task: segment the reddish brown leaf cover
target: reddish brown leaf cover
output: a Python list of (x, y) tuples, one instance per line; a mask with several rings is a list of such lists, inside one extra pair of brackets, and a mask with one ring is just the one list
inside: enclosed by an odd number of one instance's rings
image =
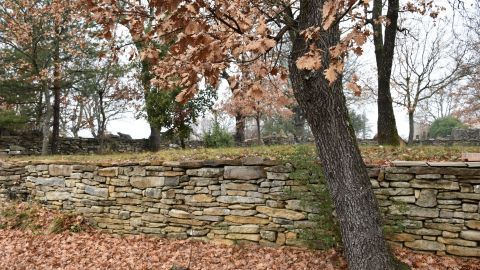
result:
[[(179, 240), (171, 240), (152, 237), (140, 236), (119, 237), (98, 233), (86, 233), (74, 234), (70, 233), (43, 235), (35, 235), (29, 232), (12, 230), (0, 230), (0, 269), (168, 269), (184, 267), (192, 270), (197, 269), (326, 269), (346, 269), (346, 262), (335, 250), (321, 251), (293, 248), (277, 248), (263, 247), (256, 245), (245, 245), (227, 246), (197, 241)], [(440, 269), (472, 270), (480, 269), (479, 260), (467, 260), (459, 258), (421, 254), (415, 254), (406, 250), (395, 250), (397, 257), (415, 269), (429, 270)]]

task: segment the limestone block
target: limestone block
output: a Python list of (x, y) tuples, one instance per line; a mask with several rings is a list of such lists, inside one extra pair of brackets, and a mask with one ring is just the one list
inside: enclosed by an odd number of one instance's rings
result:
[(421, 239), (421, 236), (413, 234), (405, 233), (399, 233), (386, 237), (386, 238), (392, 241), (403, 242), (411, 242), (416, 240)]
[(447, 253), (459, 256), (472, 257), (480, 257), (480, 248), (476, 247), (478, 248), (465, 247), (461, 246), (448, 245), (446, 251), (448, 252)]
[(252, 216), (258, 213), (256, 210), (231, 210), (230, 213), (230, 215), (243, 216)]
[(426, 228), (439, 230), (444, 231), (455, 232), (459, 232), (463, 229), (462, 228), (461, 226), (447, 223), (436, 223), (426, 222), (424, 225)]
[(437, 180), (439, 181), (423, 180), (415, 179), (410, 182), (412, 188), (438, 189), (453, 190), (458, 190), (460, 189), (459, 184), (460, 183), (452, 181), (446, 180)]
[(374, 189), (375, 194), (382, 195), (394, 196), (398, 196), (413, 195), (414, 193), (414, 189), (410, 188), (377, 188), (379, 189)]
[(225, 221), (242, 224), (259, 224), (264, 225), (269, 223), (269, 220), (264, 218), (253, 217), (233, 216), (225, 216)]
[(156, 187), (161, 187), (165, 185), (165, 177), (142, 177), (134, 176), (136, 177), (131, 177), (130, 182), (130, 183), (133, 187), (142, 189)]
[(419, 194), (418, 199), (416, 202), (417, 205), (423, 207), (433, 207), (437, 205), (437, 199), (438, 190), (432, 189), (422, 189)]
[(276, 239), (276, 232), (274, 231), (261, 231), (260, 234), (261, 238), (269, 241), (274, 242)]
[(284, 209), (272, 208), (264, 206), (259, 206), (255, 209), (259, 212), (267, 215), (271, 217), (282, 218), (290, 220), (301, 220), (306, 218), (304, 213), (297, 212), (292, 210)]
[(186, 231), (187, 235), (195, 237), (199, 237), (204, 236), (208, 234), (210, 230), (208, 229), (190, 229)]
[(260, 235), (258, 234), (241, 234), (229, 233), (231, 234), (227, 234), (226, 237), (227, 239), (238, 240), (246, 240), (258, 242), (260, 239)]
[(228, 190), (232, 190), (251, 191), (256, 191), (258, 188), (258, 186), (254, 184), (246, 183), (228, 183), (223, 186)]
[(52, 176), (70, 176), (72, 172), (72, 166), (70, 165), (58, 165), (52, 164), (48, 166), (49, 175)]
[(414, 177), (417, 179), (439, 179), (441, 178), (441, 174), (418, 174)]
[(70, 199), (70, 195), (71, 196), (69, 192), (65, 192), (51, 191), (46, 193), (46, 199), (50, 201), (65, 200), (66, 200)]
[(461, 239), (456, 239), (448, 238), (438, 237), (437, 241), (441, 243), (443, 243), (447, 245), (468, 246), (466, 247), (476, 247), (477, 245), (478, 244), (474, 241), (470, 241)]
[(406, 181), (410, 180), (414, 178), (414, 175), (412, 174), (393, 173), (386, 173), (385, 176), (385, 180), (394, 181)]
[(259, 233), (260, 229), (259, 225), (258, 225), (248, 224), (250, 225), (231, 226), (229, 226), (228, 231), (228, 232), (232, 233), (247, 234), (255, 234)]
[(110, 167), (108, 168), (103, 168), (98, 170), (98, 175), (101, 176), (110, 177), (114, 177), (118, 176), (118, 171), (119, 171), (118, 167)]
[(474, 213), (478, 212), (479, 206), (480, 205), (476, 204), (475, 204), (466, 203), (462, 204), (462, 211), (467, 212), (472, 212)]
[(389, 210), (390, 214), (397, 215), (407, 215), (417, 217), (427, 217), (434, 218), (439, 217), (439, 209), (431, 208), (424, 208), (411, 205), (408, 205), (404, 207), (402, 206), (394, 205), (390, 205)]
[(392, 187), (397, 188), (407, 188), (411, 187), (411, 184), (408, 182), (391, 182), (389, 183), (390, 185), (388, 186)]
[(433, 229), (421, 228), (419, 229), (406, 229), (405, 232), (414, 234), (418, 235), (427, 236), (437, 236), (441, 235), (442, 232), (439, 230)]
[(36, 185), (45, 186), (46, 186), (65, 187), (66, 185), (65, 180), (61, 178), (55, 177), (45, 178), (39, 177), (33, 179)]
[(289, 174), (287, 173), (281, 173), (271, 172), (267, 172), (267, 179), (278, 180), (285, 180), (289, 179)]
[(160, 199), (162, 196), (162, 190), (157, 188), (146, 188), (144, 192), (143, 191), (143, 196), (151, 198)]
[(475, 230), (479, 230), (480, 232), (480, 220), (470, 220), (465, 223), (465, 225), (469, 228)]
[(248, 180), (252, 180), (256, 179), (265, 178), (266, 176), (265, 169), (264, 171), (263, 167), (257, 166), (225, 166), (224, 175), (224, 179), (229, 179)]
[(90, 195), (104, 198), (108, 198), (108, 188), (101, 188), (90, 186), (85, 186), (85, 193)]
[(415, 196), (391, 196), (390, 199), (392, 201), (408, 203), (415, 203), (416, 199)]
[(265, 201), (265, 199), (252, 197), (236, 196), (220, 196), (218, 197), (217, 198), (218, 203), (219, 202), (231, 204), (236, 204), (238, 203), (243, 204), (241, 203), (248, 204), (263, 204)]
[(186, 172), (186, 174), (190, 176), (205, 177), (210, 177), (210, 178), (214, 177), (218, 177), (222, 175), (224, 170), (222, 169), (224, 168), (202, 168), (198, 169), (188, 169)]
[(203, 211), (203, 213), (207, 215), (218, 216), (229, 215), (231, 210), (227, 208), (215, 207), (211, 207), (213, 208), (205, 208)]
[(466, 230), (468, 231), (464, 231), (460, 232), (460, 237), (467, 240), (478, 241), (480, 241), (480, 231), (474, 230)]
[(446, 248), (445, 244), (434, 241), (424, 240), (416, 240), (411, 242), (406, 242), (403, 244), (407, 247), (418, 250), (433, 251), (441, 251), (446, 250)]
[(168, 220), (167, 219), (164, 215), (160, 214), (148, 213), (144, 213), (141, 217), (142, 220), (145, 221), (149, 222), (164, 223)]
[(209, 203), (214, 201), (214, 199), (211, 195), (205, 194), (197, 194), (195, 195), (189, 195), (185, 196), (185, 200), (186, 202), (195, 203)]
[(169, 211), (169, 216), (176, 218), (182, 218), (184, 219), (191, 218), (191, 214), (185, 211), (176, 209), (173, 209)]

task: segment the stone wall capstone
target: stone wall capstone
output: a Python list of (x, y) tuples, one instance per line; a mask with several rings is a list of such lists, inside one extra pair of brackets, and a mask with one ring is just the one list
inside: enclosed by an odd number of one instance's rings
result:
[[(240, 241), (249, 241), (271, 246), (278, 245), (302, 246), (306, 243), (299, 238), (299, 233), (303, 228), (317, 226), (312, 220), (316, 209), (303, 207), (300, 201), (290, 198), (285, 191), (289, 189), (302, 190), (299, 184), (290, 178), (290, 172), (295, 170), (292, 165), (256, 158), (247, 158), (242, 160), (195, 161), (128, 163), (78, 164), (54, 162), (48, 163), (20, 163), (0, 166), (0, 201), (29, 198), (51, 208), (75, 211), (91, 218), (99, 228), (111, 233), (124, 234), (152, 234), (181, 239), (191, 237), (229, 244)], [(371, 182), (386, 224), (397, 229), (394, 233), (388, 233), (387, 238), (391, 244), (425, 252), (473, 257), (480, 257), (480, 162), (394, 162), (395, 166), (383, 168), (375, 167), (368, 168)]]

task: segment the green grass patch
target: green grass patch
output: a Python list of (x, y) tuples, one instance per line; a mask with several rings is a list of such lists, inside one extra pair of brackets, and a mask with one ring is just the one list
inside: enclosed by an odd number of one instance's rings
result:
[[(88, 163), (111, 162), (129, 162), (170, 160), (168, 161), (189, 160), (228, 159), (237, 159), (248, 156), (256, 156), (276, 160), (283, 160), (293, 155), (300, 148), (308, 148), (308, 155), (316, 156), (316, 151), (313, 144), (306, 144), (304, 145), (286, 145), (264, 146), (240, 147), (207, 148), (189, 149), (173, 149), (156, 152), (103, 154), (75, 155), (35, 156), (12, 157), (7, 160), (11, 161), (52, 161), (75, 162)], [(398, 160), (413, 161), (411, 160), (432, 161), (461, 161), (462, 153), (469, 152), (480, 152), (480, 147), (472, 146), (423, 146), (401, 147), (359, 146), (363, 157), (367, 164), (384, 164), (389, 161)]]

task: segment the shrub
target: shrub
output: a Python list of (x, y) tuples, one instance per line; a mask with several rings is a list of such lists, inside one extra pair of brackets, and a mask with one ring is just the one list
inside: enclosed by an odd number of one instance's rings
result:
[(0, 129), (8, 130), (9, 131), (13, 131), (19, 129), (24, 128), (28, 121), (27, 117), (23, 115), (18, 115), (14, 112), (12, 111), (8, 111), (0, 110)]
[(234, 141), (233, 137), (228, 131), (223, 128), (217, 123), (215, 123), (213, 127), (209, 132), (205, 133), (203, 140), (206, 147), (212, 147), (216, 148), (221, 147), (227, 147), (232, 146), (234, 145)]
[(429, 131), (429, 135), (431, 138), (444, 137), (451, 135), (453, 129), (458, 128), (463, 128), (466, 126), (459, 120), (451, 116), (446, 117), (440, 118), (434, 121), (431, 126)]

